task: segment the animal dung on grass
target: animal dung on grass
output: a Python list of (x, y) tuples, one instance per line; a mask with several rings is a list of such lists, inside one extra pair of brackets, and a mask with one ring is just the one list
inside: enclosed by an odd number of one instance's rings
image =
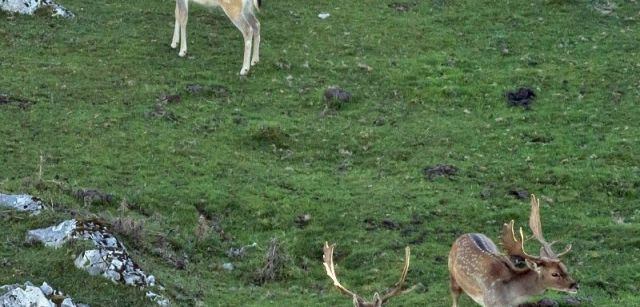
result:
[(433, 166), (428, 166), (423, 169), (423, 173), (426, 178), (430, 180), (432, 180), (436, 177), (450, 177), (456, 175), (456, 174), (458, 170), (455, 166), (442, 164), (438, 164)]
[(85, 205), (94, 204), (112, 204), (115, 202), (114, 195), (107, 193), (94, 189), (80, 189), (74, 192), (75, 197), (83, 201)]
[(31, 105), (33, 103), (30, 101), (25, 99), (19, 98), (14, 97), (6, 95), (0, 95), (0, 106), (2, 105), (6, 105), (15, 104), (22, 109), (25, 109)]
[(352, 94), (349, 92), (341, 88), (335, 86), (331, 86), (324, 92), (324, 96), (325, 104), (324, 109), (321, 113), (321, 117), (330, 114), (335, 114), (335, 112), (341, 108), (341, 107), (352, 99)]
[(521, 200), (525, 200), (529, 198), (530, 196), (529, 192), (525, 189), (519, 188), (513, 188), (509, 191), (509, 195)]
[(324, 92), (324, 96), (326, 101), (336, 101), (340, 103), (345, 103), (350, 101), (352, 97), (351, 93), (341, 88), (335, 86), (331, 86)]
[(530, 104), (532, 103), (536, 95), (532, 90), (526, 87), (522, 87), (515, 91), (511, 92), (507, 92), (505, 95), (510, 106), (521, 106), (528, 109)]

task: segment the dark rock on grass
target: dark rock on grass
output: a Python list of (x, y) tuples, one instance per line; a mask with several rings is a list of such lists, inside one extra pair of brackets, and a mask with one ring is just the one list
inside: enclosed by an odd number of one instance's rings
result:
[(509, 191), (509, 195), (513, 196), (518, 199), (523, 200), (529, 199), (530, 194), (526, 189), (514, 188)]
[(338, 87), (333, 86), (331, 87), (330, 87), (325, 91), (324, 96), (326, 101), (335, 101), (340, 103), (345, 103), (350, 101), (352, 97), (351, 93), (343, 89)]
[(73, 193), (76, 198), (83, 201), (85, 205), (90, 204), (111, 204), (115, 203), (115, 198), (112, 194), (99, 191), (95, 189), (79, 189)]
[(303, 214), (296, 216), (296, 218), (294, 220), (295, 224), (300, 228), (302, 228), (306, 226), (311, 220), (311, 215), (309, 214)]
[(352, 94), (349, 92), (343, 89), (336, 87), (330, 87), (325, 91), (324, 96), (326, 100), (337, 100), (341, 102), (347, 102), (352, 98)]
[(536, 95), (532, 90), (526, 87), (520, 87), (517, 91), (513, 92), (507, 92), (505, 95), (507, 99), (509, 105), (514, 106), (521, 106), (525, 108), (529, 108), (529, 106), (533, 101)]
[(453, 176), (457, 173), (458, 169), (454, 166), (450, 165), (438, 164), (439, 165), (432, 166), (428, 166), (423, 169), (423, 173), (425, 177), (431, 180), (436, 177), (442, 177), (440, 176), (449, 177)]
[(197, 94), (203, 92), (205, 89), (205, 87), (199, 84), (189, 84), (186, 86), (186, 90), (190, 93), (193, 94)]
[(159, 103), (163, 102), (168, 103), (176, 103), (180, 102), (181, 98), (179, 95), (162, 95), (158, 97), (156, 101)]
[(330, 86), (324, 93), (324, 97), (325, 103), (324, 110), (320, 114), (321, 116), (332, 115), (336, 113), (341, 107), (352, 99), (352, 94), (345, 90), (334, 86)]

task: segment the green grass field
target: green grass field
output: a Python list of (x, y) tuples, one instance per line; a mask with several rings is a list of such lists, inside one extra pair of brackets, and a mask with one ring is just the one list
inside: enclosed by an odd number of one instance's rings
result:
[[(458, 235), (479, 231), (497, 240), (502, 224), (514, 218), (519, 226), (527, 226), (529, 203), (510, 194), (520, 189), (541, 196), (543, 225), (547, 239), (573, 243), (573, 250), (563, 259), (581, 286), (577, 297), (584, 306), (640, 306), (640, 138), (638, 102), (640, 95), (640, 4), (636, 1), (572, 0), (496, 1), (461, 0), (265, 1), (259, 17), (262, 27), (261, 61), (246, 78), (239, 77), (243, 44), (240, 34), (220, 11), (191, 5), (188, 58), (179, 58), (169, 45), (173, 31), (174, 2), (145, 0), (94, 2), (63, 0), (59, 2), (78, 15), (72, 20), (50, 17), (45, 11), (32, 17), (0, 13), (0, 94), (27, 100), (0, 104), (0, 193), (29, 193), (45, 200), (49, 209), (37, 218), (0, 209), (0, 284), (46, 281), (81, 302), (96, 306), (150, 305), (142, 291), (76, 270), (72, 260), (85, 243), (69, 244), (58, 250), (24, 244), (25, 231), (51, 225), (72, 217), (97, 217), (107, 222), (131, 218), (145, 230), (139, 233), (119, 231), (130, 252), (145, 271), (156, 276), (175, 306), (351, 306), (351, 300), (335, 291), (320, 262), (324, 241), (336, 243), (337, 272), (344, 285), (367, 297), (396, 283), (402, 266), (404, 245), (413, 248), (408, 285), (422, 284), (415, 291), (393, 299), (388, 306), (450, 306), (446, 253)], [(284, 265), (273, 282), (255, 283), (271, 239), (279, 239)], [(503, 94), (523, 86), (533, 89), (537, 96), (529, 109), (509, 106)], [(73, 196), (73, 190), (90, 187), (115, 195), (115, 202), (88, 204)], [(339, 107), (324, 101), (324, 90), (333, 85), (349, 90), (354, 97)], [(422, 169), (439, 164), (453, 165), (459, 170), (454, 176), (426, 178)], [(259, 246), (242, 258), (228, 258), (226, 250), (256, 242)], [(544, 295), (566, 306), (566, 295), (549, 291)], [(180, 95), (180, 101), (157, 105), (163, 95)], [(307, 225), (296, 224), (297, 215), (310, 214)], [(200, 214), (209, 231), (197, 231)], [(316, 16), (323, 11), (332, 15), (324, 21)], [(222, 268), (227, 261), (236, 267), (231, 272)], [(461, 306), (475, 306), (467, 296)]]

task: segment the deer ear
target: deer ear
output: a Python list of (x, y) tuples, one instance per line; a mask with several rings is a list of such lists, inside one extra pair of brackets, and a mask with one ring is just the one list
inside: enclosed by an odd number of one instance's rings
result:
[(525, 258), (526, 265), (534, 271), (539, 274), (540, 274), (542, 270), (541, 266), (540, 266), (535, 262)]

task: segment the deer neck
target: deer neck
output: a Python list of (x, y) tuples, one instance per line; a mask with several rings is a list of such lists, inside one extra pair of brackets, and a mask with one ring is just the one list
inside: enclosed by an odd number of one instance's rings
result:
[(542, 294), (546, 288), (543, 282), (541, 274), (534, 270), (530, 270), (525, 273), (515, 275), (511, 280), (506, 283), (508, 290), (505, 294), (509, 296), (514, 305), (519, 304), (527, 300), (528, 297), (535, 295)]

